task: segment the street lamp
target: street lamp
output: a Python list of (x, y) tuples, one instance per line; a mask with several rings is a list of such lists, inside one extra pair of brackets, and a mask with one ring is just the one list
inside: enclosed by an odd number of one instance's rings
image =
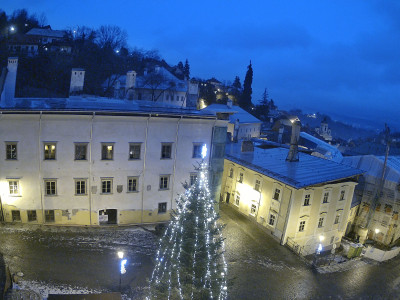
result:
[(375, 241), (377, 238), (377, 236), (380, 231), (377, 227), (375, 230)]
[(126, 273), (126, 269), (125, 266), (127, 262), (127, 259), (123, 259), (124, 255), (124, 252), (122, 251), (118, 251), (117, 254), (120, 260), (120, 264), (119, 281), (119, 291), (121, 292), (122, 277), (123, 276), (121, 275)]

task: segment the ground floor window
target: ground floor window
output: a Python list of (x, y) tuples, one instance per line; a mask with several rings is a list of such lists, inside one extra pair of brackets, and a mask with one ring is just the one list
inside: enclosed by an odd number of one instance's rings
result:
[(255, 215), (256, 213), (257, 206), (254, 204), (252, 204), (251, 207), (250, 213), (251, 215)]
[(27, 213), (28, 220), (29, 222), (36, 221), (37, 219), (37, 217), (36, 210), (28, 210)]
[(55, 221), (55, 217), (54, 210), (45, 210), (45, 222), (53, 222)]
[(240, 195), (236, 195), (235, 204), (237, 206), (239, 206), (240, 200)]
[(274, 226), (275, 225), (276, 217), (274, 214), (270, 214), (269, 223), (270, 226)]
[(159, 203), (158, 206), (158, 214), (162, 213), (166, 213), (167, 209), (167, 202), (162, 202), (164, 203)]
[(303, 232), (305, 228), (305, 225), (306, 221), (301, 221), (299, 225), (299, 232)]
[(12, 210), (12, 221), (21, 221), (20, 212), (19, 210)]

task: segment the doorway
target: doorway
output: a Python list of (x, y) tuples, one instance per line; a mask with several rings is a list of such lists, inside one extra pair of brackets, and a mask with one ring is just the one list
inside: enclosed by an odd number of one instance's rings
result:
[(106, 209), (104, 210), (99, 210), (99, 223), (100, 225), (104, 225), (117, 224), (117, 209)]
[(231, 194), (227, 192), (226, 195), (226, 203), (229, 203), (230, 195)]

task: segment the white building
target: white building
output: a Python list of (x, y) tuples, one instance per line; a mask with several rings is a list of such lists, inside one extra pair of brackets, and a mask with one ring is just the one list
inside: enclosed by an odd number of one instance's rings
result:
[[(202, 112), (143, 101), (133, 101), (82, 96), (52, 99), (17, 98), (3, 93), (11, 90), (6, 86), (2, 92), (0, 126), (3, 149), (0, 153), (0, 217), (7, 222), (22, 222), (79, 225), (124, 224), (152, 223), (168, 220), (178, 194), (184, 192), (183, 183), (193, 181), (197, 175), (194, 167), (201, 159), (200, 154), (202, 146), (206, 145), (210, 153), (205, 160), (223, 161), (223, 152), (226, 133), (226, 122), (217, 120), (215, 116)], [(220, 179), (222, 170), (213, 170), (214, 191), (219, 194)], [(8, 74), (13, 79), (13, 59)]]

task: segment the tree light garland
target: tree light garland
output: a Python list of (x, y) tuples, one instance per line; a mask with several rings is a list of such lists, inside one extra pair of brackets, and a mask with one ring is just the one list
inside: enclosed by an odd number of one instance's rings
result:
[(177, 199), (177, 207), (171, 214), (171, 220), (159, 242), (159, 248), (157, 252), (156, 263), (150, 281), (147, 299), (227, 299), (227, 265), (224, 255), (224, 241), (222, 235), (222, 225), (217, 222), (219, 217), (214, 208), (215, 202), (211, 196), (208, 181), (208, 168), (203, 159), (199, 169), (200, 174), (193, 185), (182, 195)]

